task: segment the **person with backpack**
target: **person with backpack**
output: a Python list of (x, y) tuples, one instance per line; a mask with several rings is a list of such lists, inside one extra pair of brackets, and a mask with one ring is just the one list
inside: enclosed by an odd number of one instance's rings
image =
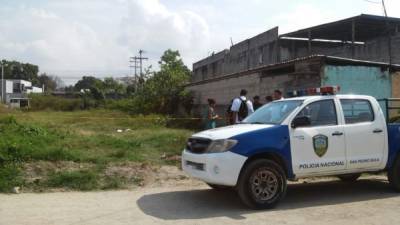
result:
[(251, 101), (247, 99), (246, 94), (247, 96), (247, 90), (243, 89), (242, 89), (240, 93), (240, 97), (236, 98), (231, 105), (232, 117), (234, 119), (235, 123), (239, 123), (249, 115), (254, 112), (253, 105)]

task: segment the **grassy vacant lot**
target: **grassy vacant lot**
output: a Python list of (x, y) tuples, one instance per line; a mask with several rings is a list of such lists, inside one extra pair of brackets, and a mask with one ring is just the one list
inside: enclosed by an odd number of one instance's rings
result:
[(108, 111), (98, 111), (56, 112), (49, 111), (35, 112), (7, 111), (2, 110), (0, 114), (0, 192), (10, 191), (12, 187), (22, 186), (24, 190), (35, 191), (40, 191), (57, 188), (87, 190), (115, 188), (125, 187), (140, 183), (145, 179), (146, 171), (156, 166), (168, 164), (179, 165), (179, 156), (187, 138), (193, 132), (189, 130), (166, 128), (167, 118), (160, 116), (137, 116), (133, 117), (120, 112)]

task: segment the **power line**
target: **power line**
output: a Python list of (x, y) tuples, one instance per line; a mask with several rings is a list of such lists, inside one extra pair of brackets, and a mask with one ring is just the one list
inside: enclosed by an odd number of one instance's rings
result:
[(383, 4), (380, 2), (378, 2), (370, 0), (363, 0), (366, 2), (376, 4)]

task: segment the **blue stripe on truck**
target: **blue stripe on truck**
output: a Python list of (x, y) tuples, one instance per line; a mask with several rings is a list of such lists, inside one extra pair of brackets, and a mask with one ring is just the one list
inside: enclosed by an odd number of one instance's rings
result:
[(400, 124), (388, 124), (388, 131), (389, 147), (389, 151), (388, 160), (386, 168), (391, 168), (400, 150)]
[(278, 125), (268, 128), (261, 129), (237, 135), (231, 138), (238, 140), (238, 144), (230, 151), (247, 157), (251, 157), (258, 154), (266, 153), (270, 153), (275, 154), (281, 157), (285, 164), (288, 174), (288, 178), (294, 178), (292, 166), (290, 143), (289, 130), (287, 125)]

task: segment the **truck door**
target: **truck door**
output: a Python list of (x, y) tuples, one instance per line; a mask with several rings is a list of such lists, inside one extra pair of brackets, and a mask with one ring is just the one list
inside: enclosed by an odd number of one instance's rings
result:
[(346, 143), (348, 169), (378, 168), (383, 165), (383, 155), (384, 155), (386, 127), (383, 121), (378, 118), (378, 110), (373, 108), (370, 101), (366, 99), (340, 99), (341, 104), (344, 116), (344, 120), (345, 124), (344, 127)]
[(346, 168), (345, 161), (345, 143), (343, 126), (338, 124), (338, 113), (334, 98), (326, 100), (320, 100), (311, 103), (306, 106), (297, 114), (295, 118), (301, 117), (305, 117), (309, 119), (310, 124), (303, 127), (290, 128), (290, 134), (292, 161), (292, 164), (295, 175), (298, 177), (321, 174), (328, 174), (337, 171), (343, 170)]

